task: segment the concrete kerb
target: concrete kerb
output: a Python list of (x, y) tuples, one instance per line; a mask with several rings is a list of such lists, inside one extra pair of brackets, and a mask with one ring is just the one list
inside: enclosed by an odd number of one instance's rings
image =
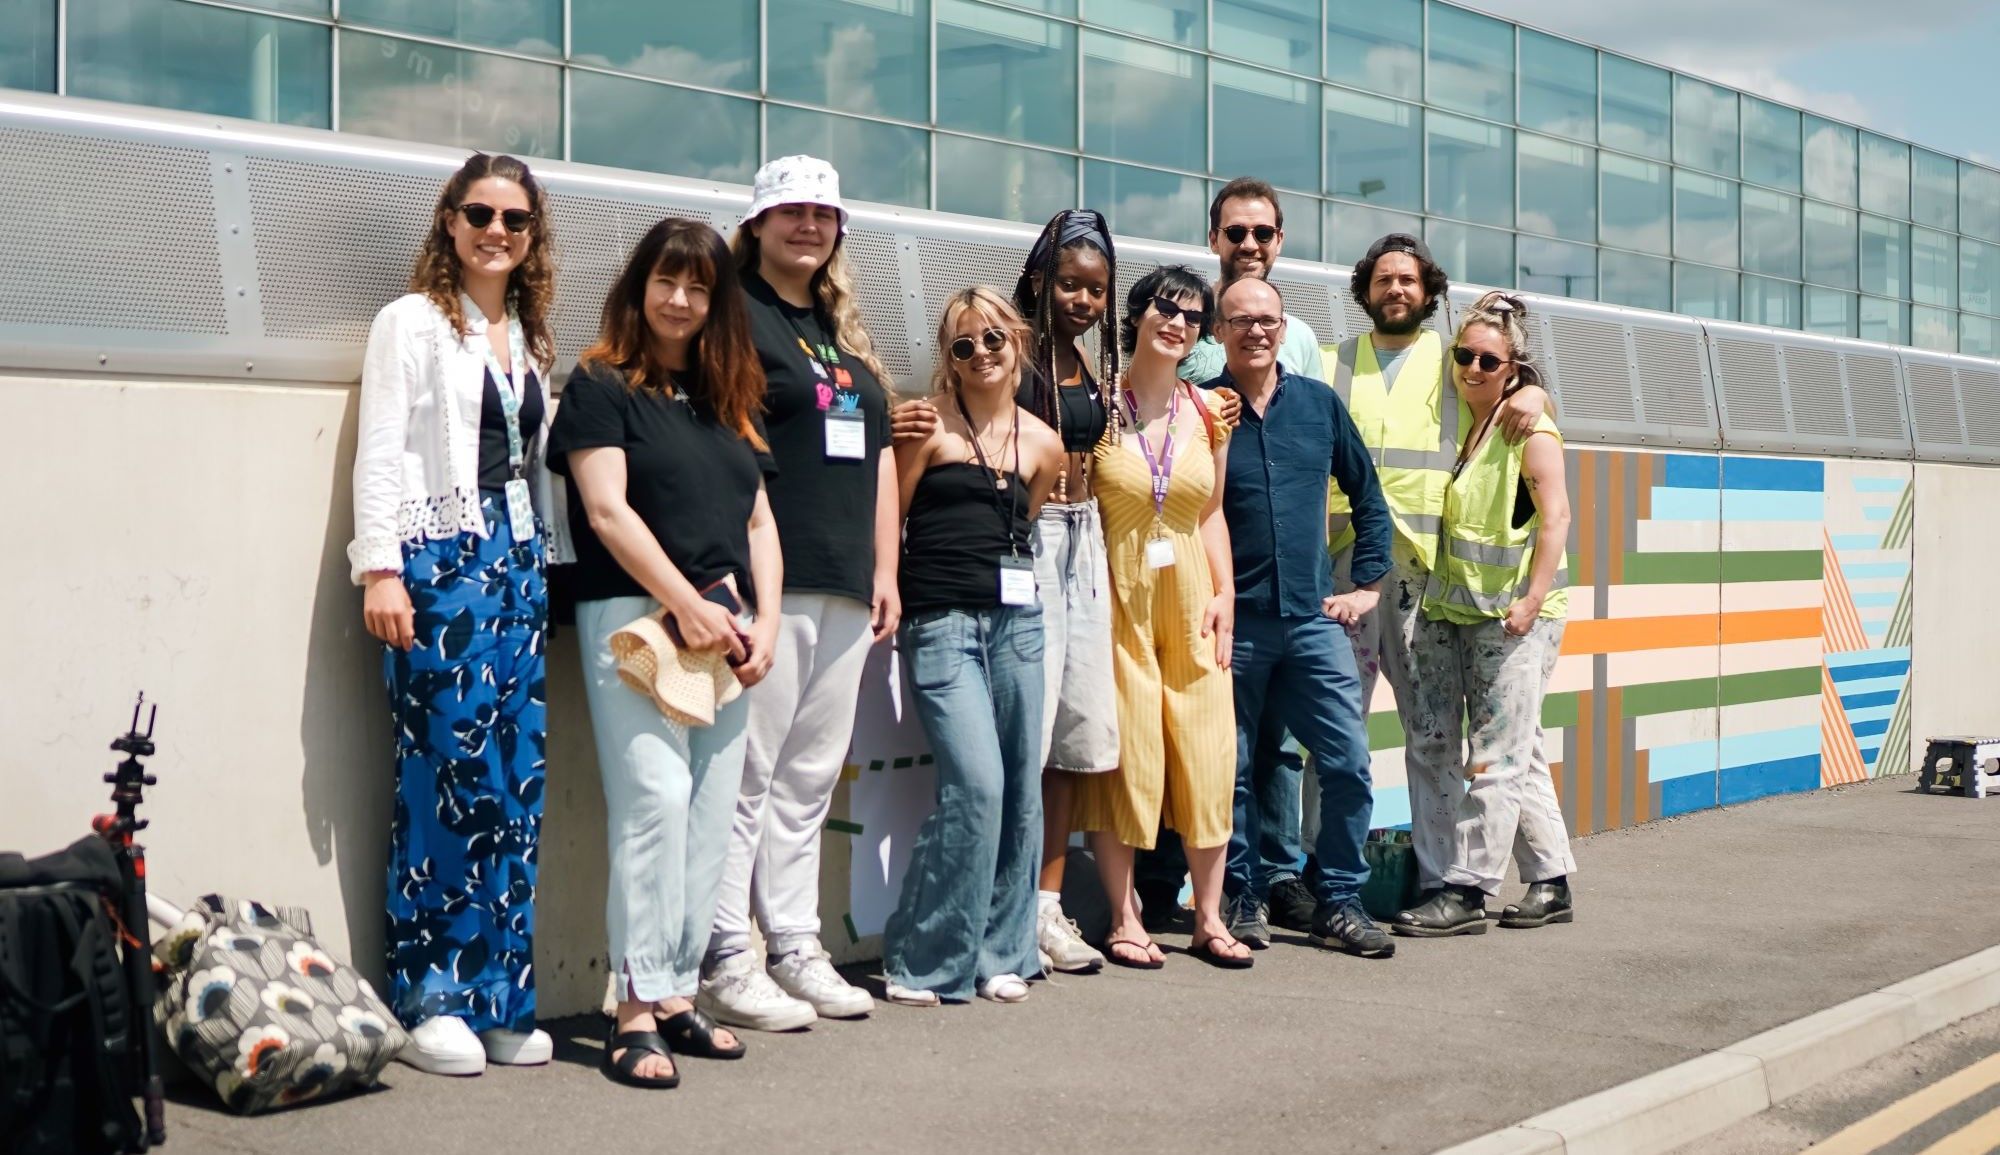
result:
[(1583, 1098), (1443, 1151), (1439, 1155), (1646, 1155), (1669, 1151), (1747, 1118), (1822, 1081), (1882, 1056), (1949, 1024), (2000, 1005), (2000, 946), (1996, 946), (1697, 1058)]

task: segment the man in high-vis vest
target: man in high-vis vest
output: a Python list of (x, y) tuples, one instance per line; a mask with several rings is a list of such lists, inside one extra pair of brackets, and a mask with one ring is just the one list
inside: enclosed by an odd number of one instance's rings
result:
[[(1406, 738), (1404, 753), (1415, 855), (1424, 898), (1442, 887), (1452, 860), (1456, 811), (1464, 789), (1463, 750), (1422, 738), (1425, 728), (1414, 724), (1412, 643), (1426, 585), (1434, 567), (1445, 492), (1461, 437), (1470, 430), (1470, 419), (1448, 379), (1444, 339), (1425, 325), (1444, 299), (1450, 283), (1420, 238), (1395, 232), (1380, 238), (1354, 267), (1349, 290), (1373, 321), (1373, 331), (1329, 348), (1333, 387), (1348, 407), (1375, 464), (1394, 524), (1390, 572), (1382, 581), (1380, 603), (1350, 631), (1367, 703), (1377, 671), (1388, 677)], [(1509, 443), (1527, 436), (1547, 410), (1547, 392), (1531, 384), (1502, 403), (1496, 423)], [(1348, 589), (1354, 541), (1347, 502), (1337, 488), (1329, 494), (1328, 537), (1339, 588)], [(1538, 726), (1534, 758), (1547, 766)]]

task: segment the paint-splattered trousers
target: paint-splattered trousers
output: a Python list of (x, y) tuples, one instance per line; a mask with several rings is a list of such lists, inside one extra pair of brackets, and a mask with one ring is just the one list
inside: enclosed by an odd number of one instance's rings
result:
[(1539, 720), (1547, 683), (1558, 656), (1565, 624), (1561, 619), (1538, 619), (1525, 636), (1509, 635), (1501, 618), (1465, 624), (1425, 618), (1417, 622), (1413, 655), (1417, 687), (1418, 725), (1430, 740), (1458, 747), (1469, 737), (1463, 792), (1456, 806), (1452, 830), (1452, 856), (1441, 877), (1445, 884), (1476, 887), (1490, 894), (1498, 892), (1510, 853), (1518, 860), (1523, 881), (1532, 882), (1564, 876), (1575, 870), (1560, 805), (1546, 761), (1536, 756), (1541, 744)]

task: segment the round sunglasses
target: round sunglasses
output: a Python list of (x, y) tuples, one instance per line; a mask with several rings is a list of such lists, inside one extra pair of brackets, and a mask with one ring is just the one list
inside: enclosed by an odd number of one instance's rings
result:
[(1497, 371), (1501, 366), (1515, 363), (1510, 359), (1504, 359), (1488, 352), (1477, 352), (1460, 345), (1454, 345), (1451, 350), (1453, 359), (1460, 367), (1470, 367), (1476, 362), (1482, 372), (1489, 373)]
[(503, 211), (482, 203), (472, 202), (459, 205), (456, 211), (463, 215), (468, 225), (475, 229), (485, 229), (490, 226), (497, 212), (507, 233), (518, 234), (526, 232), (534, 220), (532, 210), (514, 208)]
[(1180, 305), (1164, 297), (1155, 295), (1152, 299), (1153, 309), (1167, 322), (1179, 316), (1190, 329), (1201, 330), (1207, 318), (1207, 313), (1203, 310)]
[[(950, 354), (954, 361), (961, 362), (969, 361), (976, 353), (974, 338), (968, 337), (959, 337), (952, 341), (948, 347)], [(1000, 328), (989, 328), (980, 335), (979, 342), (988, 353), (997, 353), (1007, 343), (1008, 334)]]
[(1247, 236), (1254, 236), (1258, 244), (1268, 244), (1277, 236), (1279, 229), (1269, 225), (1246, 226), (1242, 225), (1232, 225), (1221, 230), (1223, 234), (1232, 245), (1241, 245)]

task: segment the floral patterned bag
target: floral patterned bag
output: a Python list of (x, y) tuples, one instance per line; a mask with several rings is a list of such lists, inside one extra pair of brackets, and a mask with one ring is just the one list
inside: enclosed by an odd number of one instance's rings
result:
[(372, 1085), (408, 1037), (368, 982), (347, 965), (334, 961), (312, 938), (309, 915), (296, 908), (269, 909), (257, 903), (208, 895), (156, 943), (156, 954), (165, 965), (154, 1014), (173, 1053), (216, 1090), (228, 1108), (246, 1115)]

